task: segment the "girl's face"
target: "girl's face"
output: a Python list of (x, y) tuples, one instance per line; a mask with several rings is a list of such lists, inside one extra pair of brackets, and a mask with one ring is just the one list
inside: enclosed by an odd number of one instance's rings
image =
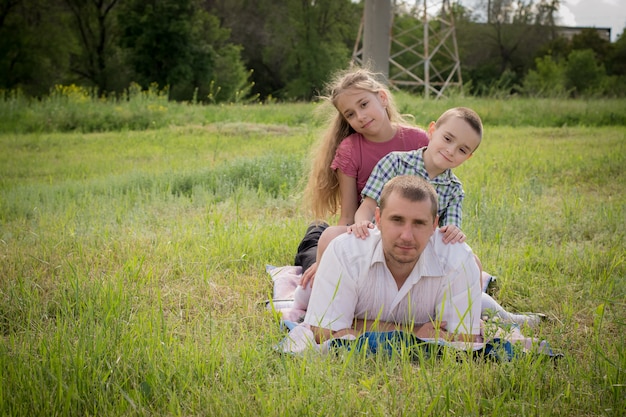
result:
[(442, 171), (449, 169), (455, 168), (471, 157), (471, 156), (480, 143), (480, 135), (463, 119), (459, 117), (451, 117), (438, 127), (436, 127), (434, 122), (429, 125), (429, 134), (430, 138), (427, 151), (426, 153), (435, 167)]
[(363, 134), (367, 138), (374, 138), (381, 134), (386, 134), (391, 125), (386, 109), (388, 102), (387, 95), (383, 92), (373, 93), (368, 91), (355, 88), (351, 88), (341, 93), (336, 100), (336, 107), (339, 112), (356, 132)]

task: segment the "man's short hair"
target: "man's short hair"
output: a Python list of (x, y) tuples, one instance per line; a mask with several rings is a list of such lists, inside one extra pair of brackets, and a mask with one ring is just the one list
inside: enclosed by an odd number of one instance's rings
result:
[(381, 213), (384, 209), (388, 198), (393, 192), (397, 192), (404, 198), (413, 202), (424, 201), (430, 199), (431, 203), (433, 219), (436, 218), (438, 211), (438, 198), (434, 187), (427, 181), (419, 176), (409, 175), (401, 175), (393, 178), (386, 183), (382, 190), (380, 200), (380, 207)]

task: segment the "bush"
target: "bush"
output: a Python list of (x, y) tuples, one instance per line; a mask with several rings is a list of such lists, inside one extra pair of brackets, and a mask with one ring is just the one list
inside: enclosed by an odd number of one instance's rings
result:
[(530, 70), (523, 81), (523, 90), (528, 95), (536, 97), (562, 97), (566, 96), (565, 78), (564, 74), (565, 70), (563, 66), (553, 60), (551, 56), (547, 55), (535, 60), (536, 70)]
[(589, 49), (583, 50), (574, 50), (569, 54), (565, 71), (565, 80), (567, 88), (573, 89), (576, 94), (581, 95), (598, 93), (603, 79), (606, 75), (605, 69), (602, 64), (598, 65), (593, 51)]

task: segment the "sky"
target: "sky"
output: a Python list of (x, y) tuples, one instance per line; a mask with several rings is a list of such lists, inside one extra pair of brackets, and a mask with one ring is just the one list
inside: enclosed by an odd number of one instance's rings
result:
[(563, 26), (607, 27), (611, 27), (611, 40), (615, 41), (618, 36), (622, 34), (626, 25), (626, 0), (560, 0), (559, 24)]
[[(560, 0), (560, 5), (557, 24), (563, 26), (579, 26), (586, 27), (611, 28), (611, 39), (614, 43), (618, 36), (622, 34), (626, 25), (626, 0)], [(487, 0), (459, 0), (460, 3), (472, 9), (478, 4), (484, 5)], [(441, 4), (441, 0), (428, 0), (429, 8), (432, 5), (438, 9)]]

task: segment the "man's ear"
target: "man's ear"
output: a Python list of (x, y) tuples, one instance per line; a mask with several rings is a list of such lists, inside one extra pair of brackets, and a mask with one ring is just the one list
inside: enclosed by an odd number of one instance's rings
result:
[(378, 226), (380, 223), (380, 207), (377, 206), (375, 210), (375, 221)]
[(437, 228), (439, 224), (439, 215), (437, 215), (434, 220), (433, 226), (433, 230), (434, 232)]

